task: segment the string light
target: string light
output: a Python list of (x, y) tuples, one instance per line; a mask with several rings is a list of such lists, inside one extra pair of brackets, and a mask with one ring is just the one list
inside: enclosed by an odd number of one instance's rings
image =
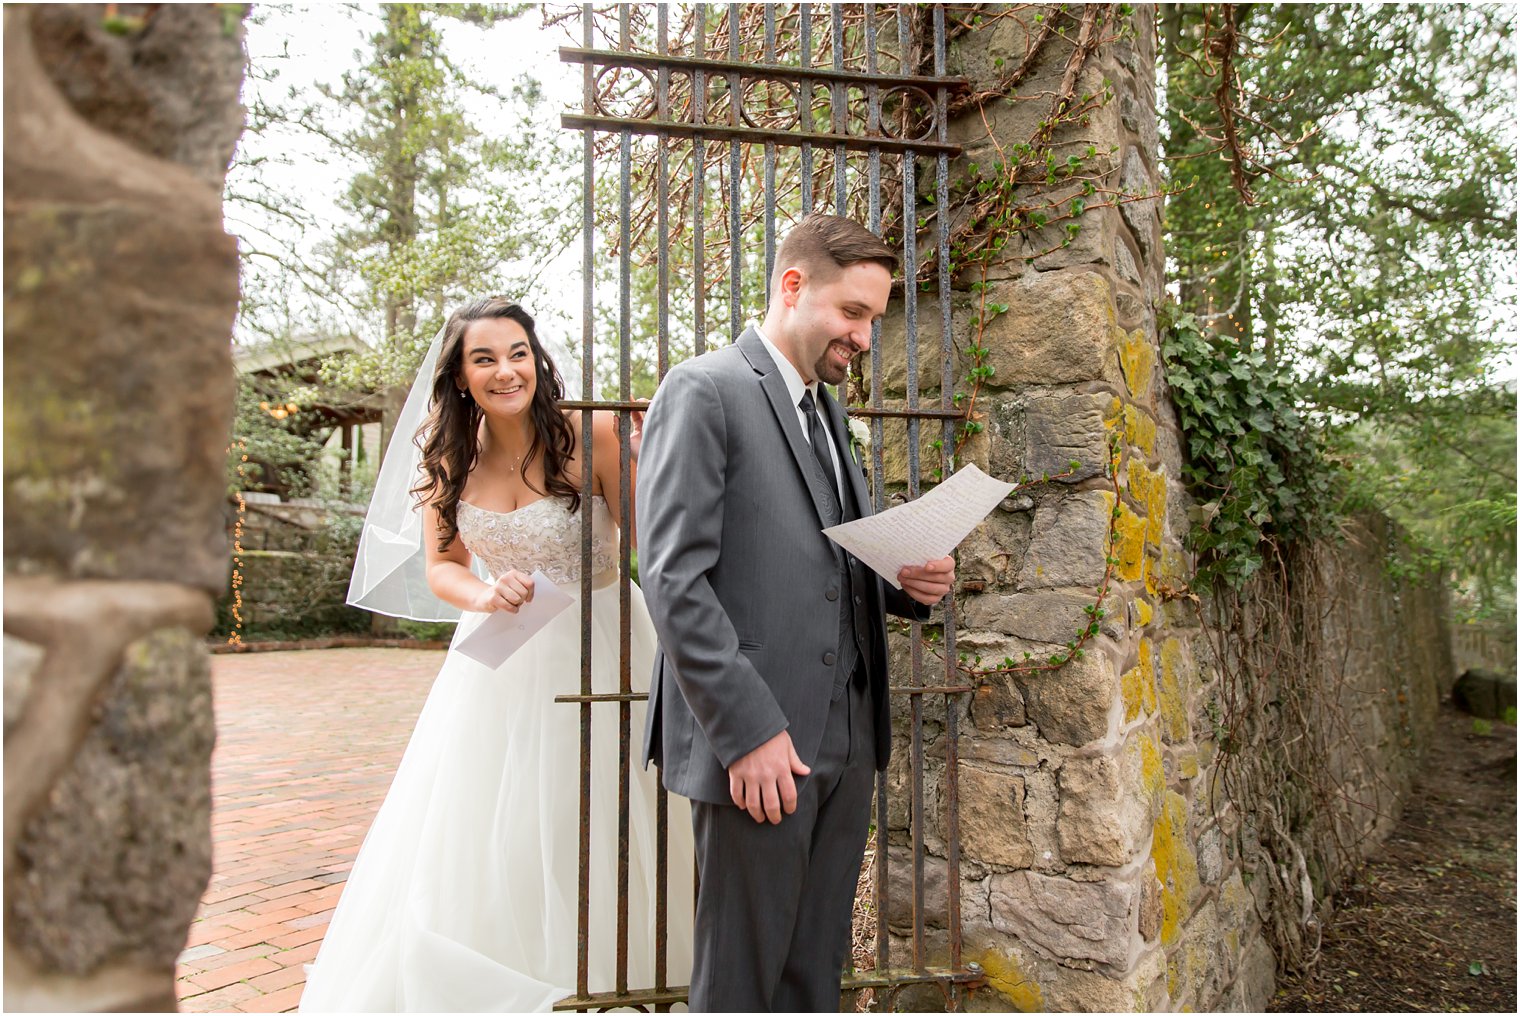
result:
[[(244, 439), (238, 439), (226, 450), (229, 455), (235, 445), (239, 452), (238, 483), (235, 493), (237, 500), (237, 513), (233, 537), (231, 586), (233, 627), (227, 638), (228, 645), (243, 645), (241, 631), (243, 626), (242, 609), (243, 562), (242, 557), (243, 551), (242, 542), (246, 512), (246, 503), (243, 492), (246, 481), (246, 465), (248, 461)], [(267, 409), (268, 404), (260, 404)]]

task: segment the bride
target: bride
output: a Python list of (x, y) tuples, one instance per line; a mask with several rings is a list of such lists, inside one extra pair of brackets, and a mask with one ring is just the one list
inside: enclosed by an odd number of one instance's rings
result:
[[(619, 496), (619, 448), (613, 415), (595, 413), (592, 424), (592, 495), (581, 497), (581, 413), (562, 410), (563, 384), (523, 308), (496, 296), (457, 309), (433, 344), (398, 423), (370, 508), (349, 601), (381, 612), (429, 620), (452, 616), (439, 600), (465, 612), (390, 788), (358, 855), (303, 992), (301, 1011), (543, 1011), (576, 990), (577, 970), (580, 803), (580, 708), (553, 699), (581, 692), (581, 531), (584, 518), (592, 527), (591, 659), (593, 692), (618, 692), (620, 665), (617, 529), (607, 503)], [(612, 990), (617, 972), (618, 740), (615, 709), (595, 705), (591, 771), (589, 991)], [(655, 984), (656, 782), (654, 774), (634, 767), (629, 789), (628, 984), (635, 989)], [(576, 600), (496, 669), (459, 652), (458, 642), (493, 611), (515, 612), (534, 596), (535, 569)], [(691, 829), (685, 799), (669, 798), (669, 928), (666, 984), (687, 984), (691, 950)], [(638, 691), (646, 690), (656, 639), (639, 589), (632, 585), (628, 665)], [(644, 703), (634, 703), (633, 731), (642, 730)]]

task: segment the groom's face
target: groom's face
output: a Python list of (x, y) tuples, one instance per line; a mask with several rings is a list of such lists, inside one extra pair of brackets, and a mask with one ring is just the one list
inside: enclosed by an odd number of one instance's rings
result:
[[(790, 330), (799, 370), (807, 381), (817, 380), (830, 385), (840, 384), (846, 378), (851, 361), (870, 349), (872, 323), (883, 316), (890, 293), (891, 275), (885, 267), (874, 262), (860, 262), (838, 270), (831, 277), (799, 272), (799, 278), (790, 281), (796, 287)], [(783, 288), (790, 280), (783, 276)]]

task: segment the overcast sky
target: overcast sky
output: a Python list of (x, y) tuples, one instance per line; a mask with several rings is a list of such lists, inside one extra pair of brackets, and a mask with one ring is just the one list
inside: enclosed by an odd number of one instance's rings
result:
[[(307, 3), (298, 5), (258, 6), (247, 24), (247, 46), (251, 68), (243, 97), (250, 108), (258, 97), (284, 102), (293, 89), (304, 94), (321, 84), (340, 86), (342, 74), (368, 61), (369, 37), (378, 26), (378, 4)], [(229, 207), (228, 230), (256, 245), (274, 238), (306, 252), (348, 220), (336, 204), (358, 168), (311, 134), (296, 129), (243, 134), (240, 159), (264, 158), (260, 177), (283, 196), (294, 197), (318, 225), (304, 235), (274, 215), (240, 206)], [(557, 127), (560, 113), (579, 100), (579, 68), (559, 61), (557, 48), (572, 42), (564, 29), (543, 27), (540, 10), (488, 29), (442, 21), (447, 50), (472, 79), (509, 94), (525, 74), (540, 80), (547, 99), (538, 112), (541, 123)], [(562, 307), (580, 307), (580, 252), (578, 243), (541, 280), (539, 313), (563, 314)], [(502, 114), (498, 100), (471, 92), (463, 98), (473, 121), (483, 127)], [(248, 179), (248, 171), (235, 163), (228, 180), (232, 192)]]

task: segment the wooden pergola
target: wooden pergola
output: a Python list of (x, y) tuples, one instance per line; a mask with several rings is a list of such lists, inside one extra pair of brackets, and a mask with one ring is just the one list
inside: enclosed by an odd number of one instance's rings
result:
[[(325, 444), (336, 429), (340, 434), (344, 454), (341, 466), (341, 487), (347, 490), (356, 454), (362, 451), (361, 427), (383, 420), (383, 394), (372, 390), (336, 391), (328, 387), (323, 402), (288, 409), (283, 406), (266, 407), (266, 411), (281, 419), (292, 418), (291, 429), (302, 436), (317, 438)], [(363, 351), (366, 347), (355, 336), (332, 336), (288, 340), (234, 351), (234, 364), (240, 375), (279, 382), (282, 387), (298, 384), (319, 384), (319, 365), (335, 356)], [(261, 479), (250, 484), (249, 489), (287, 496), (290, 488), (281, 479), (278, 467), (292, 465), (288, 463), (259, 462), (263, 467)]]

